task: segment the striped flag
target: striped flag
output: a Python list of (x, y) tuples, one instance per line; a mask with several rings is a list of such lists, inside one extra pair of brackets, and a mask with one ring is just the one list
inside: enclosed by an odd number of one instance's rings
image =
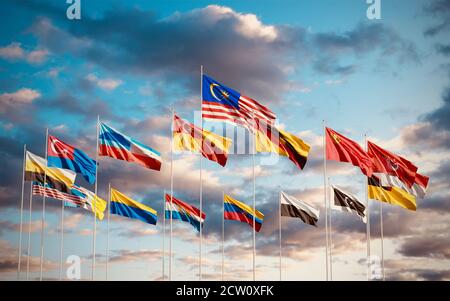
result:
[(273, 124), (277, 116), (268, 108), (264, 106), (257, 101), (249, 97), (243, 95), (239, 92), (232, 89), (218, 82), (207, 75), (203, 75), (202, 96), (202, 118), (205, 120), (222, 122), (226, 122), (235, 125), (243, 126), (249, 129), (253, 129), (254, 125), (253, 120), (261, 120), (269, 124)]
[(319, 210), (316, 209), (308, 204), (289, 195), (281, 191), (280, 200), (281, 204), (280, 206), (281, 212), (281, 216), (292, 217), (297, 217), (301, 219), (305, 223), (317, 227), (317, 223), (319, 218)]
[(179, 200), (174, 197), (172, 197), (167, 193), (165, 196), (166, 203), (165, 204), (165, 215), (166, 219), (170, 219), (172, 213), (172, 218), (181, 220), (185, 222), (188, 222), (198, 230), (196, 231), (200, 231), (200, 226), (203, 226), (204, 221), (206, 216), (203, 211), (200, 217), (200, 210), (193, 206)]
[[(63, 201), (65, 206), (69, 207), (78, 208), (82, 208), (88, 211), (93, 212), (95, 211), (97, 218), (102, 221), (104, 217), (104, 212), (106, 208), (106, 201), (97, 196), (92, 192), (82, 187), (77, 185), (73, 185), (69, 193), (64, 192), (60, 191), (52, 186), (51, 183), (46, 183), (45, 188), (43, 183), (38, 182), (34, 181), (32, 189), (33, 195), (39, 195)], [(95, 210), (94, 210), (93, 206), (95, 206)]]
[(47, 183), (44, 188), (44, 183), (33, 182), (32, 191), (33, 195), (38, 195), (59, 200), (66, 202), (70, 206), (82, 207), (86, 203), (84, 199), (80, 196), (75, 195), (68, 193), (62, 192), (52, 187)]
[(100, 124), (99, 145), (99, 156), (108, 156), (117, 159), (135, 163), (150, 169), (156, 170), (160, 170), (162, 161), (161, 154), (157, 151), (139, 142), (132, 138), (125, 135), (103, 123)]
[(249, 225), (253, 228), (253, 223), (255, 223), (254, 227), (256, 232), (259, 232), (262, 226), (263, 221), (264, 217), (264, 214), (257, 210), (254, 211), (253, 208), (227, 195), (224, 195), (224, 218), (228, 220), (234, 220), (247, 223)]

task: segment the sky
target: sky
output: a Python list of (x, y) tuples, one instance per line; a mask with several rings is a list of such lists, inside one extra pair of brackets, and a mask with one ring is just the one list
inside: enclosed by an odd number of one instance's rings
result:
[[(171, 108), (188, 121), (199, 120), (201, 67), (208, 75), (269, 107), (276, 113), (280, 127), (299, 136), (312, 147), (304, 170), (299, 170), (286, 158), (267, 159), (267, 155), (256, 154), (256, 207), (265, 214), (262, 230), (256, 236), (256, 280), (279, 280), (279, 254), (278, 198), (281, 190), (318, 208), (322, 215), (317, 228), (306, 225), (297, 219), (282, 218), (282, 276), (284, 280), (325, 280), (323, 123), (363, 145), (365, 135), (373, 142), (414, 162), (431, 179), (425, 200), (418, 200), (417, 212), (383, 204), (385, 273), (388, 280), (450, 280), (450, 117), (450, 0), (419, 1), (381, 0), (381, 20), (369, 20), (366, 15), (367, 5), (365, 0), (201, 1), (174, 0), (154, 1), (81, 0), (81, 20), (69, 20), (66, 16), (67, 1), (4, 0), (0, 42), (0, 153), (4, 163), (0, 171), (0, 280), (16, 280), (20, 221), (21, 180), (24, 144), (35, 154), (45, 157), (45, 130), (95, 157), (97, 115), (104, 122), (161, 152), (164, 164), (159, 172), (107, 157), (99, 157), (98, 192), (106, 200), (109, 185), (158, 211), (159, 223), (155, 226), (117, 216), (110, 216), (109, 280), (162, 280), (163, 227), (162, 222), (163, 193), (170, 188), (170, 152)], [(203, 204), (205, 214), (202, 261), (203, 279), (219, 280), (221, 276), (222, 224), (222, 194), (227, 193), (250, 205), (253, 199), (252, 156), (247, 154), (231, 154), (224, 169), (213, 162), (202, 160)], [(333, 280), (366, 280), (366, 226), (354, 215), (332, 211)], [(227, 220), (225, 224), (225, 280), (252, 280), (252, 228), (242, 223)], [(93, 218), (88, 212), (67, 207), (64, 216), (64, 259), (71, 255), (80, 256), (82, 280), (91, 278)], [(199, 235), (189, 224), (173, 221), (173, 280), (198, 280)], [(200, 158), (198, 154), (176, 153), (173, 162), (174, 196), (198, 207), (200, 187)], [(30, 183), (25, 182), (22, 264), (27, 261), (29, 225), (31, 230), (30, 259), (31, 279), (39, 278), (42, 197), (32, 197), (31, 225), (29, 221)], [(49, 198), (46, 203), (44, 279), (57, 279), (59, 275), (61, 203)], [(361, 200), (365, 200), (363, 176), (357, 168), (345, 163), (327, 162), (327, 175), (332, 183), (352, 192)], [(380, 222), (380, 202), (370, 200), (371, 252), (375, 259), (381, 257)], [(106, 221), (98, 221), (96, 235), (96, 279), (105, 280)], [(222, 135), (220, 124), (205, 122), (205, 127)], [(78, 176), (77, 183), (91, 189), (90, 185)], [(236, 149), (246, 144), (234, 141)], [(233, 128), (225, 133), (234, 137)], [(165, 269), (167, 277), (168, 261), (166, 256)], [(166, 234), (166, 253), (169, 238)]]

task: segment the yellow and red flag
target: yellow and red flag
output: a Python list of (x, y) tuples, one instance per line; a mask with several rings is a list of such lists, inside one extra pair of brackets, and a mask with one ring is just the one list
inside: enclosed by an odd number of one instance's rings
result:
[(200, 128), (191, 123), (184, 120), (175, 114), (173, 120), (173, 145), (175, 150), (186, 150), (194, 152), (200, 152), (204, 157), (221, 165), (221, 166), (225, 166), (227, 161), (229, 149), (231, 146), (231, 139), (221, 136)]

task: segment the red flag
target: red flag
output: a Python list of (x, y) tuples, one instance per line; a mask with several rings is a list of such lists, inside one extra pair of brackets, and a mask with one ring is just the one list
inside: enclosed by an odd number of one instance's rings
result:
[(422, 175), (418, 173), (416, 173), (415, 180), (415, 184), (417, 184), (423, 188), (426, 189), (428, 185), (429, 179), (429, 177)]
[[(373, 171), (387, 174), (395, 176), (403, 182), (409, 187), (412, 187), (416, 180), (416, 173), (418, 168), (411, 162), (402, 157), (392, 153), (384, 149), (369, 141), (368, 144), (368, 154), (372, 157), (373, 163)], [(417, 180), (420, 181), (421, 178)]]
[(347, 162), (359, 167), (363, 173), (369, 177), (372, 176), (372, 160), (368, 154), (359, 144), (354, 141), (349, 139), (342, 135), (329, 128), (326, 128), (326, 159), (341, 162)]

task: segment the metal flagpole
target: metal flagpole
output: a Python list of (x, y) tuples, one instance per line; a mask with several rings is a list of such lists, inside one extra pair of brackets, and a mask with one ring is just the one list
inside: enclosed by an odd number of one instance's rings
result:
[(97, 119), (96, 134), (96, 163), (95, 184), (95, 196), (93, 200), (92, 201), (92, 205), (94, 218), (93, 223), (93, 246), (92, 253), (93, 251), (92, 260), (92, 271), (91, 280), (94, 281), (95, 279), (95, 274), (96, 252), (96, 223), (97, 219), (96, 212), (96, 202), (95, 198), (97, 197), (98, 189), (98, 170), (99, 166), (98, 162), (99, 144), (99, 129), (100, 119), (99, 114)]
[(224, 193), (223, 191), (222, 202), (223, 207), (222, 218), (222, 275), (221, 280), (224, 281), (224, 239), (225, 233), (224, 229), (225, 221), (224, 223), (225, 217), (224, 218), (225, 212), (225, 208), (224, 197)]
[(109, 239), (110, 221), (111, 202), (111, 183), (109, 183), (108, 188), (108, 203), (107, 222), (107, 237), (106, 256), (106, 281), (108, 281), (108, 277), (109, 257)]
[(23, 208), (24, 190), (25, 174), (26, 154), (26, 144), (24, 144), (23, 166), (22, 181), (21, 191), (20, 212), (20, 222), (19, 239), (18, 260), (17, 276), (17, 280), (20, 280), (21, 263), (22, 251), (22, 240), (23, 220)]
[(64, 209), (65, 205), (64, 201), (61, 201), (61, 227), (60, 232), (61, 236), (60, 241), (60, 264), (59, 277), (59, 281), (63, 280), (62, 279), (63, 271), (63, 255), (64, 237)]
[[(199, 281), (203, 280), (202, 279), (202, 237), (203, 233), (202, 228), (202, 223), (200, 223), (200, 229), (199, 238), (200, 236), (199, 245)], [(202, 212), (203, 214), (202, 208), (203, 204), (202, 199), (202, 192), (203, 188), (202, 184), (202, 154), (200, 151), (200, 192), (199, 190), (200, 198), (200, 220), (202, 217)], [(203, 67), (201, 64), (201, 70), (200, 91), (200, 99), (201, 103), (202, 103), (203, 73)], [(203, 132), (203, 123), (202, 114), (201, 116), (201, 128)]]
[[(46, 183), (46, 171), (45, 169), (44, 176), (44, 185), (43, 206), (42, 211), (41, 232), (41, 242), (40, 271), (40, 281), (44, 280), (43, 279), (43, 274), (44, 254), (44, 245), (45, 225), (45, 207), (46, 195), (45, 191)], [(45, 160), (47, 160), (48, 150), (47, 152), (48, 144), (48, 127), (46, 130), (45, 155)]]
[[(332, 219), (331, 200), (329, 196), (328, 199), (328, 210), (327, 214), (329, 214), (329, 221), (328, 219), (329, 225), (329, 231), (328, 229), (329, 237), (329, 249), (330, 271), (329, 276), (330, 274), (330, 281), (334, 280), (333, 279), (333, 275), (332, 264), (333, 266), (332, 257), (332, 250), (333, 246), (332, 239)], [(330, 178), (328, 178), (328, 186), (330, 182)]]
[[(370, 251), (370, 213), (369, 209), (368, 190), (368, 178), (369, 177), (365, 176), (365, 195), (367, 211), (366, 235), (367, 243), (367, 280), (370, 281), (371, 277), (371, 272)], [(364, 135), (365, 139), (365, 149), (367, 152), (367, 136), (366, 134)]]
[[(252, 153), (253, 171), (253, 281), (257, 280), (256, 279), (256, 232), (255, 228), (256, 222), (256, 185), (255, 164), (256, 142), (256, 136), (254, 133), (253, 138), (253, 155)], [(254, 114), (252, 114), (253, 121), (253, 125), (256, 127)]]
[(27, 248), (28, 246), (27, 255), (27, 265), (26, 276), (26, 280), (29, 280), (29, 269), (30, 265), (31, 249), (31, 233), (32, 213), (32, 200), (33, 194), (32, 189), (33, 183), (31, 180), (30, 184), (30, 188), (29, 205), (29, 216), (28, 235), (28, 241)]
[(171, 134), (170, 132), (171, 138), (171, 163), (170, 172), (171, 176), (170, 189), (171, 194), (170, 197), (170, 232), (169, 251), (169, 279), (171, 282), (172, 278), (172, 245), (173, 223), (172, 213), (173, 207), (173, 150), (174, 152), (173, 145), (173, 125), (174, 111), (172, 108), (171, 121)]
[(165, 278), (165, 245), (166, 227), (165, 208), (166, 201), (165, 200), (166, 191), (164, 188), (163, 201), (163, 212), (162, 210), (163, 216), (163, 245), (162, 264), (162, 279), (164, 282)]
[(279, 222), (279, 280), (282, 281), (282, 238), (281, 233), (282, 235), (281, 222), (281, 191), (280, 189), (279, 198), (279, 214), (278, 218)]
[(382, 271), (382, 278), (384, 282), (385, 280), (385, 275), (384, 256), (384, 237), (383, 218), (383, 202), (380, 201), (380, 222), (381, 240), (381, 253)]
[(327, 173), (326, 154), (326, 135), (325, 120), (323, 120), (323, 134), (324, 132), (323, 141), (323, 156), (324, 176), (324, 194), (325, 214), (325, 227), (326, 247), (326, 253), (325, 251), (326, 257), (326, 280), (327, 282), (329, 278), (328, 275), (328, 254), (329, 256), (328, 249), (328, 227), (327, 200), (327, 185), (326, 181), (327, 177)]

